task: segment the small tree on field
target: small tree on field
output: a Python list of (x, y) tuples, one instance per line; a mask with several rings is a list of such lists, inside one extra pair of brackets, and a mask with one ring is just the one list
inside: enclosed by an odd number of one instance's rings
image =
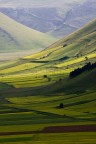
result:
[(63, 47), (66, 47), (67, 45), (68, 44), (64, 44)]
[(60, 103), (60, 108), (64, 108), (64, 104), (62, 103)]
[(48, 78), (47, 75), (44, 75), (44, 78)]
[(48, 82), (51, 81), (51, 78), (46, 75), (42, 76), (47, 79), (48, 79)]

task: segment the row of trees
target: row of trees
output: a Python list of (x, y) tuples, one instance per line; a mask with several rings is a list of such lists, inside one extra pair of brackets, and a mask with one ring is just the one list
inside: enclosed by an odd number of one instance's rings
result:
[(96, 68), (96, 62), (92, 64), (90, 62), (88, 63), (81, 68), (78, 68), (71, 72), (69, 76), (71, 77), (69, 78), (71, 78), (75, 77), (79, 75), (85, 71), (90, 70)]

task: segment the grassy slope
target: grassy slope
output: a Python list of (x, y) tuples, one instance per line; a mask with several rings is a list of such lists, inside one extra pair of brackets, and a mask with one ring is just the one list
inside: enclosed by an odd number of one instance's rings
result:
[[(61, 81), (43, 88), (42, 86), (39, 91), (38, 86), (36, 91), (34, 88), (29, 89), (24, 88), (26, 85), (30, 87), (27, 83), (31, 82), (31, 87), (36, 86), (36, 83), (38, 83), (38, 78), (41, 86), (42, 85), (42, 78), (41, 76), (41, 80), (39, 74), (37, 79), (31, 74), (24, 77), (16, 76), (5, 77), (5, 80), (14, 82), (14, 84), (17, 84), (19, 88), (21, 87), (17, 83), (21, 81), (21, 85), (22, 85), (24, 89), (19, 90), (19, 94), (17, 88), (14, 92), (13, 87), (11, 90), (9, 96), (8, 95), (8, 91), (6, 90), (7, 94), (5, 98), (6, 99), (2, 99), (4, 95), (3, 96), (1, 92), (2, 97), (0, 99), (1, 99), (0, 103), (0, 111), (5, 113), (4, 114), (0, 114), (0, 128), (1, 132), (17, 131), (23, 131), (40, 130), (44, 128), (44, 127), (56, 125), (65, 125), (92, 124), (96, 124), (95, 120), (96, 118), (96, 97), (95, 99), (96, 91), (95, 92), (96, 85), (95, 81), (96, 75), (95, 77), (96, 70), (92, 70), (92, 71), (87, 72), (73, 79), (69, 79)], [(75, 135), (71, 133), (65, 134), (46, 134), (39, 135), (41, 134), (35, 134), (35, 140), (32, 136), (28, 135), (27, 134), (25, 139), (25, 135), (17, 136), (6, 136), (0, 137), (0, 142), (10, 142), (16, 142), (16, 144), (30, 141), (28, 142), (42, 143), (46, 144), (50, 142), (51, 143), (52, 141), (52, 143), (56, 141), (57, 144), (61, 144), (65, 143), (66, 144), (70, 144), (74, 142), (74, 141), (78, 142), (77, 138), (81, 138), (83, 139), (78, 141), (81, 143), (91, 143), (95, 143), (96, 138), (94, 133), (93, 132), (91, 137), (90, 133), (83, 133), (83, 137), (82, 138), (82, 133), (75, 134)], [(62, 101), (64, 104), (64, 109), (61, 109), (57, 108)], [(43, 82), (43, 83), (48, 84), (47, 81)], [(32, 85), (32, 81), (34, 81), (33, 86)], [(27, 90), (28, 94), (26, 96), (26, 92)], [(34, 91), (38, 92), (34, 94)], [(46, 138), (50, 137), (50, 140)], [(47, 93), (51, 93), (51, 95), (49, 94)], [(70, 136), (70, 141), (69, 139)]]
[[(48, 60), (49, 58), (49, 60), (61, 58), (66, 56), (71, 57), (73, 57), (79, 55), (79, 56), (84, 55), (89, 53), (94, 52), (96, 51), (96, 46), (95, 48), (96, 42), (96, 20), (95, 20), (90, 23), (86, 25), (86, 26), (79, 30), (69, 36), (58, 41), (52, 45), (47, 49), (36, 55), (30, 56), (27, 58), (35, 58), (39, 59), (39, 57), (42, 61), (42, 59), (46, 60), (46, 59)], [(63, 45), (67, 44), (66, 45), (68, 46), (63, 47)]]
[(54, 42), (54, 38), (51, 37), (47, 35), (31, 29), (16, 22), (5, 15), (1, 13), (0, 14), (0, 51), (3, 52), (11, 52), (13, 51), (33, 49), (37, 51), (39, 48), (39, 50), (44, 48), (48, 46)]
[(51, 46), (56, 46), (54, 47), (61, 45), (66, 44), (64, 43), (70, 44), (71, 43), (75, 43), (73, 42), (80, 39), (84, 39), (82, 38), (93, 33), (96, 31), (96, 27), (95, 22), (96, 24), (96, 19), (86, 25), (82, 28), (79, 30), (78, 30), (69, 36), (60, 40), (56, 43)]
[(63, 92), (67, 94), (73, 93), (74, 94), (80, 94), (88, 92), (95, 91), (96, 87), (96, 83), (95, 81), (96, 77), (95, 72), (96, 74), (96, 69), (86, 72), (84, 72), (84, 73), (76, 77), (71, 79), (69, 78), (68, 77), (66, 81), (58, 82), (57, 84), (53, 84), (53, 88), (51, 89), (50, 87), (50, 91), (52, 90), (53, 93), (61, 93)]
[[(0, 76), (1, 88), (4, 87), (0, 92), (0, 112), (4, 114), (0, 114), (0, 128), (1, 132), (16, 131), (21, 131), (40, 130), (47, 126), (56, 125), (67, 125), (90, 124), (96, 124), (96, 81), (95, 83), (96, 75), (96, 69), (84, 72), (84, 73), (72, 79), (68, 77), (69, 73), (74, 69), (81, 66), (90, 61), (95, 62), (96, 53), (92, 52), (96, 45), (90, 43), (90, 47), (93, 45), (92, 49), (90, 49), (90, 53), (85, 52), (85, 55), (81, 57), (73, 57), (74, 51), (70, 54), (70, 58), (65, 60), (59, 60), (63, 55), (64, 49), (68, 52), (71, 48), (67, 50), (68, 47), (55, 46), (32, 56), (29, 56), (23, 59), (16, 61), (12, 62), (2, 63), (0, 67)], [(0, 137), (0, 142), (16, 142), (16, 144), (30, 142), (45, 144), (52, 143), (63, 144), (63, 143), (67, 144), (71, 144), (75, 142), (78, 143), (91, 143), (95, 144), (96, 138), (95, 133), (89, 133), (81, 133), (75, 134), (71, 133), (65, 134), (47, 134), (49, 135), (41, 134), (35, 134), (33, 137), (28, 134), (25, 139), (25, 135), (19, 136), (10, 136), (9, 138), (6, 136)], [(92, 30), (86, 29), (84, 33), (80, 31), (82, 33), (78, 36), (80, 40), (80, 36), (84, 35), (86, 37), (87, 34), (93, 32), (95, 26), (92, 24)], [(64, 104), (64, 108), (60, 110), (59, 106), (62, 101)], [(91, 42), (95, 41), (95, 35), (92, 34)], [(44, 78), (44, 74), (49, 75), (47, 76), (51, 78), (50, 82), (47, 78)], [(86, 60), (85, 56), (87, 56), (89, 60)], [(69, 36), (71, 40), (72, 42), (72, 36)], [(73, 38), (76, 39), (75, 33)], [(52, 61), (55, 57), (56, 61)]]

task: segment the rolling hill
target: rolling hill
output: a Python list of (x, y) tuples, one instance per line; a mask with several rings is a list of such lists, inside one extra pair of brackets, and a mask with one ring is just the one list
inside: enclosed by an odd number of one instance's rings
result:
[(28, 58), (37, 58), (37, 59), (42, 61), (49, 60), (49, 61), (52, 60), (57, 60), (62, 59), (63, 61), (63, 58), (74, 58), (82, 56), (88, 54), (96, 52), (96, 46), (95, 48), (96, 42), (96, 19), (86, 25), (81, 29), (64, 38), (60, 39), (60, 40), (53, 44), (48, 48), (41, 52), (35, 55), (27, 57)]
[[(18, 144), (29, 143), (31, 144), (33, 142), (37, 144), (39, 143), (43, 144), (44, 143), (48, 144), (51, 143), (62, 144), (83, 143), (87, 143), (96, 144), (96, 81), (96, 67), (93, 69), (88, 69), (77, 76), (73, 78), (69, 77), (71, 71), (78, 68), (82, 68), (86, 63), (92, 63), (96, 62), (96, 25), (96, 19), (83, 28), (69, 36), (58, 41), (43, 51), (33, 55), (24, 57), (24, 58), (13, 61), (1, 62), (0, 65), (0, 143), (14, 143)], [(78, 128), (78, 132), (73, 133), (72, 128), (76, 127)], [(62, 127), (66, 128), (68, 125), (69, 131), (65, 130), (64, 132), (61, 128)], [(48, 133), (45, 132), (49, 129)], [(55, 128), (55, 133), (53, 132)], [(60, 106), (63, 105), (63, 107)], [(83, 129), (80, 128), (83, 127)]]
[(38, 2), (33, 0), (32, 1), (28, 0), (26, 4), (26, 1), (20, 1), (18, 2), (14, 0), (14, 1), (7, 0), (9, 1), (1, 1), (0, 4), (0, 11), (8, 16), (13, 19), (31, 28), (44, 33), (47, 33), (58, 38), (62, 38), (60, 37), (66, 36), (85, 25), (86, 24), (96, 18), (96, 14), (95, 16), (96, 10), (96, 2), (95, 0), (89, 1), (91, 0), (70, 0), (72, 1), (62, 0), (57, 1), (53, 0), (48, 0), (44, 1), (40, 0)]
[[(66, 29), (66, 25), (64, 25), (64, 22), (70, 10), (75, 8), (76, 7), (77, 7), (85, 1), (85, 0), (79, 0), (64, 1), (62, 0), (58, 1), (52, 0), (49, 2), (48, 0), (44, 1), (40, 0), (38, 2), (33, 0), (34, 1), (27, 1), (27, 4), (25, 0), (21, 1), (17, 2), (18, 1), (13, 1), (7, 0), (9, 1), (1, 1), (0, 4), (0, 11), (8, 16), (13, 19), (31, 28), (41, 32), (47, 33), (47, 32), (54, 35), (54, 36), (59, 38), (60, 37), (64, 36), (76, 30), (76, 27), (72, 27), (71, 25), (67, 25), (67, 32)], [(63, 30), (62, 24), (65, 28)], [(50, 5), (51, 2), (51, 7)], [(60, 30), (61, 28), (61, 32)], [(52, 34), (51, 32), (52, 30)]]
[(39, 51), (44, 48), (47, 47), (54, 42), (55, 39), (54, 38), (42, 33), (31, 29), (23, 25), (18, 23), (2, 13), (0, 13), (0, 52), (12, 52), (27, 50), (33, 50), (33, 52), (35, 52)]
[[(38, 71), (38, 72), (43, 70), (45, 69), (49, 71), (52, 69), (53, 69), (52, 71), (57, 70), (63, 70), (63, 68), (66, 69), (67, 67), (71, 68), (71, 66), (74, 67), (76, 67), (90, 61), (94, 61), (96, 57), (96, 46), (95, 48), (96, 40), (96, 27), (95, 22), (96, 24), (96, 18), (95, 20), (90, 23), (89, 23), (86, 25), (81, 29), (72, 34), (67, 37), (60, 40), (56, 42), (49, 47), (45, 49), (40, 52), (33, 55), (28, 55), (14, 63), (15, 64), (10, 65), (10, 62), (6, 63), (6, 66), (4, 63), (4, 67), (3, 69), (1, 64), (1, 67), (2, 69), (0, 73), (3, 74), (19, 73), (20, 69), (21, 69), (21, 73), (28, 73), (30, 69), (31, 70), (34, 72), (34, 70)], [(26, 68), (27, 66), (27, 70), (26, 72)], [(39, 68), (39, 70), (37, 69)]]

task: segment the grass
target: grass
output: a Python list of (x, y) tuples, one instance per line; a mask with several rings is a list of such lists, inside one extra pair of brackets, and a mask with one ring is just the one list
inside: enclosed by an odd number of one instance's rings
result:
[(19, 137), (15, 136), (13, 136), (9, 137), (11, 136), (5, 138), (1, 137), (3, 138), (0, 138), (0, 142), (2, 143), (6, 143), (7, 144), (9, 142), (15, 144), (21, 144), (26, 143), (31, 144), (33, 142), (36, 144), (50, 144), (48, 143), (52, 144), (54, 143), (58, 144), (62, 144), (66, 143), (64, 144), (76, 143), (78, 142), (79, 144), (84, 143), (90, 144), (89, 143), (95, 144), (95, 141), (96, 133), (72, 133), (74, 134), (70, 133), (68, 134), (46, 134), (32, 135), (26, 136), (28, 135), (17, 136)]
[[(76, 68), (81, 67), (87, 62), (95, 62), (96, 54), (94, 50), (94, 36), (86, 32), (89, 27), (84, 30), (80, 31), (82, 38), (79, 37), (78, 33), (73, 35), (76, 39), (76, 42), (69, 45), (65, 47), (62, 46), (63, 43), (55, 47), (54, 44), (51, 49), (50, 47), (41, 52), (32, 56), (28, 56), (13, 62), (10, 61), (5, 63), (1, 63), (0, 68), (0, 132), (17, 132), (37, 130), (41, 130), (46, 127), (51, 126), (82, 125), (96, 124), (96, 85), (95, 81), (96, 75), (96, 69), (91, 70), (87, 71), (76, 77), (72, 79), (69, 78), (69, 73)], [(91, 144), (89, 143), (95, 144), (96, 138), (96, 133), (88, 132), (90, 133), (72, 133), (44, 134), (24, 135), (16, 136), (18, 135), (10, 136), (0, 136), (0, 143), (8, 143), (17, 144), (22, 143), (20, 144), (26, 143), (47, 144), (52, 143), (61, 144), (86, 143)], [(93, 46), (90, 50), (88, 48), (88, 53), (83, 51), (85, 51), (85, 45), (83, 48), (84, 41), (89, 41), (86, 37), (91, 39), (89, 47)], [(82, 56), (76, 56), (77, 52), (77, 46), (79, 51), (82, 46)], [(60, 109), (60, 103), (64, 103), (64, 108)], [(71, 36), (69, 36), (70, 40), (68, 40), (68, 45), (71, 40)], [(43, 75), (47, 75), (46, 79)], [(91, 30), (87, 31), (91, 33)], [(66, 59), (65, 56), (69, 56)], [(84, 34), (88, 34), (87, 36)], [(94, 28), (91, 29), (94, 30)]]
[[(68, 116), (79, 117), (77, 116), (83, 115), (83, 117), (86, 117), (88, 115), (90, 117), (95, 117), (95, 112), (96, 114), (95, 107), (96, 101), (95, 97), (95, 93), (91, 93), (87, 94), (84, 94), (79, 96), (77, 95), (71, 95), (67, 96), (65, 95), (61, 96), (63, 95), (55, 96), (30, 96), (25, 99), (25, 97), (17, 98), (19, 97), (10, 98), (6, 99), (15, 105), (21, 107), (19, 108), (24, 108), (26, 104), (26, 108), (32, 110), (37, 110), (38, 112), (38, 110), (42, 112), (45, 112), (54, 114), (61, 115), (63, 116), (64, 114)], [(57, 108), (62, 101), (64, 103), (64, 107), (66, 107), (63, 109)], [(91, 107), (91, 108), (87, 106), (89, 105), (89, 103)], [(90, 103), (94, 103), (92, 106)]]
[[(10, 75), (7, 74), (2, 77), (0, 77), (1, 82), (13, 85), (16, 89), (15, 93), (11, 94), (7, 94), (0, 97), (1, 98), (0, 105), (2, 107), (0, 115), (0, 132), (13, 132), (41, 130), (49, 126), (69, 125), (90, 124), (95, 124), (96, 115), (95, 106), (96, 108), (96, 103), (95, 98), (96, 92), (94, 91), (87, 93), (86, 92), (81, 94), (67, 94), (63, 92), (59, 92), (58, 94), (52, 93), (54, 94), (46, 94), (48, 95), (43, 94), (39, 94), (38, 90), (38, 86), (40, 86), (42, 92), (42, 84), (46, 85), (43, 92), (49, 91), (48, 90), (48, 84), (56, 82), (60, 78), (64, 77), (64, 81), (65, 81), (68, 74), (72, 69), (62, 70), (62, 74), (60, 74), (60, 69), (59, 71), (58, 69), (59, 73), (49, 73), (47, 74), (52, 78), (51, 82), (47, 82), (49, 81), (42, 76), (47, 73), (45, 73), (38, 68), (39, 71), (35, 74), (29, 72), (24, 74), (22, 72), (22, 68), (27, 69), (22, 62), (19, 66), (23, 65), (24, 67), (20, 67), (21, 74), (17, 73), (17, 71), (13, 74), (10, 73)], [(17, 135), (11, 136), (0, 136), (0, 143), (4, 144), (5, 143), (13, 144), (26, 143), (46, 144), (53, 143), (61, 144), (66, 143), (64, 144), (81, 143), (90, 143), (95, 144), (96, 137), (95, 133), (89, 133), (75, 133), (47, 134), (22, 135), (18, 136)], [(32, 94), (34, 90), (31, 91), (30, 95), (26, 95), (24, 89), (24, 87), (30, 88), (30, 90), (35, 86), (37, 89), (38, 96), (36, 93), (36, 95)], [(65, 107), (62, 109), (58, 108), (61, 102), (63, 102)], [(22, 88), (21, 92), (20, 92), (18, 96), (17, 91), (18, 88)], [(65, 84), (62, 81), (61, 84), (59, 82), (59, 87), (61, 87)], [(57, 87), (58, 83), (58, 81), (56, 85), (56, 86), (51, 89), (53, 89)], [(33, 71), (35, 70), (34, 65), (33, 63)], [(15, 67), (18, 67), (18, 65), (15, 63)], [(21, 93), (22, 93), (22, 98), (20, 94)], [(47, 67), (48, 71), (49, 72), (49, 67), (48, 69)], [(41, 63), (37, 63), (35, 64), (39, 64)], [(75, 81), (77, 80), (73, 80), (71, 81)], [(9, 68), (9, 63), (8, 66)], [(41, 64), (40, 67), (42, 66)]]
[(21, 65), (10, 67), (12, 68), (7, 68), (5, 71), (5, 69), (0, 71), (1, 74), (14, 73), (15, 72), (22, 71), (26, 69), (27, 70), (28, 69), (29, 70), (33, 68), (41, 65), (42, 63), (41, 64), (37, 63), (38, 64), (34, 63), (26, 63), (22, 64), (19, 64)]
[[(79, 30), (65, 38), (63, 38), (52, 45), (48, 48), (41, 52), (32, 56), (28, 56), (24, 58), (27, 59), (34, 59), (34, 58), (38, 60), (43, 61), (58, 60), (58, 59), (66, 57), (66, 56), (70, 58), (75, 57), (79, 57), (84, 56), (96, 51), (95, 45), (96, 43), (95, 38), (96, 40), (96, 35), (95, 28), (96, 28), (95, 24), (96, 20), (94, 20), (83, 28)], [(66, 45), (64, 48), (65, 43)]]
[(96, 53), (90, 53), (92, 54), (85, 55), (79, 58), (76, 58), (74, 61), (74, 59), (64, 63), (58, 64), (55, 66), (60, 67), (69, 66), (73, 64), (77, 64), (81, 62), (86, 61), (86, 58), (91, 59), (91, 58), (95, 58), (96, 57)]

